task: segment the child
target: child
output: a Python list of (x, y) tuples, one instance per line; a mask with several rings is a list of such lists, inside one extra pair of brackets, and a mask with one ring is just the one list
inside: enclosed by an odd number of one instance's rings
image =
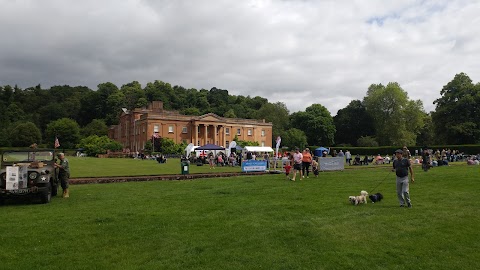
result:
[(284, 166), (286, 178), (288, 180), (290, 180), (289, 173), (290, 175), (290, 171), (292, 167), (290, 164), (291, 164), (290, 161), (290, 160), (287, 162), (286, 162), (285, 166)]
[(318, 162), (314, 159), (312, 161), (312, 169), (315, 176), (316, 177), (318, 177), (319, 171), (319, 166)]

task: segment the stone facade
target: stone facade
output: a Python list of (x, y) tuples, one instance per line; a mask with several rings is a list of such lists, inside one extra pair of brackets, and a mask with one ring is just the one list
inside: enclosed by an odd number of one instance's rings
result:
[(137, 108), (133, 110), (124, 110), (120, 117), (118, 125), (111, 126), (108, 133), (109, 138), (119, 142), (123, 145), (125, 151), (141, 152), (144, 148), (146, 142), (155, 136), (172, 139), (176, 143), (180, 143), (184, 142), (196, 145), (215, 144), (220, 146), (227, 147), (237, 134), (239, 140), (258, 142), (260, 146), (268, 146), (272, 147), (272, 123), (267, 123), (263, 120), (231, 118), (221, 117), (212, 113), (199, 116), (195, 116), (183, 115), (175, 111), (168, 111), (163, 109), (163, 103), (160, 101), (154, 101), (146, 108)]

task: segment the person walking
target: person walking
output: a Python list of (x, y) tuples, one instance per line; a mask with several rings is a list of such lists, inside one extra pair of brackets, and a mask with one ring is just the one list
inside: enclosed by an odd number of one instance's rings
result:
[(409, 187), (408, 174), (410, 173), (411, 178), (411, 182), (414, 183), (414, 175), (412, 167), (409, 159), (403, 157), (403, 152), (400, 148), (394, 152), (396, 157), (393, 163), (393, 167), (392, 171), (396, 171), (396, 187), (397, 195), (400, 205), (400, 207), (404, 207), (406, 202), (408, 208), (412, 208), (412, 205), (409, 193)]
[(312, 156), (311, 156), (309, 148), (307, 148), (303, 151), (302, 156), (302, 176), (303, 174), (302, 178), (305, 178), (305, 174), (309, 179), (309, 169), (312, 162)]
[(346, 161), (350, 166), (351, 164), (352, 157), (351, 154), (349, 150), (346, 150), (345, 155)]
[(302, 180), (302, 162), (303, 156), (301, 152), (300, 154), (299, 148), (296, 148), (295, 152), (293, 155), (294, 166), (293, 167), (293, 176), (291, 180), (294, 181), (295, 181), (297, 172), (301, 173), (300, 174), (300, 178), (298, 179)]
[(65, 198), (69, 198), (69, 182), (70, 172), (68, 159), (65, 158), (65, 154), (64, 153), (60, 153), (57, 155), (60, 161), (58, 164), (54, 162), (54, 167), (59, 169), (58, 178), (60, 181), (61, 186), (63, 190), (63, 193), (62, 197)]

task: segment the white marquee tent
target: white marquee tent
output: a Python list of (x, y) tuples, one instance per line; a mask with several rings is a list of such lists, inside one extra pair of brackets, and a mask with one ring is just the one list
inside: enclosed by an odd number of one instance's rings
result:
[(248, 146), (244, 147), (243, 151), (248, 152), (274, 152), (274, 150), (270, 147), (253, 146)]

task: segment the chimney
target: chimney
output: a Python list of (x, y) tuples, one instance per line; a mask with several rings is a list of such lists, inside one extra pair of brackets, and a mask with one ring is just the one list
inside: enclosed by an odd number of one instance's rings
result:
[(162, 112), (163, 110), (163, 102), (161, 101), (153, 101), (149, 104), (148, 109), (149, 109), (153, 111)]

